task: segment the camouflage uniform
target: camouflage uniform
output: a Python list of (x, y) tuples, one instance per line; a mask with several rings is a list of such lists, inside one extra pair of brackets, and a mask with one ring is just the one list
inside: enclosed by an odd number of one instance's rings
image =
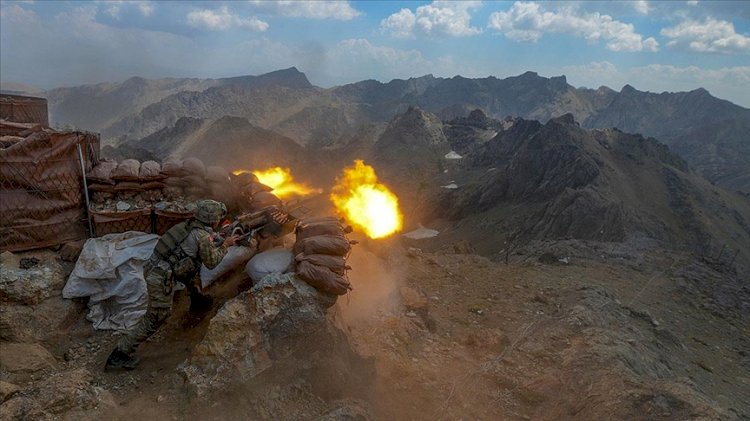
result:
[[(138, 324), (123, 337), (118, 343), (118, 349), (128, 354), (134, 352), (138, 345), (154, 334), (171, 312), (174, 281), (171, 268), (167, 262), (153, 254), (144, 267), (144, 273), (147, 286), (149, 300), (147, 312)], [(226, 248), (212, 244), (210, 228), (206, 227), (204, 230), (194, 228), (188, 237), (181, 245), (186, 254), (211, 270), (218, 265), (226, 253)]]

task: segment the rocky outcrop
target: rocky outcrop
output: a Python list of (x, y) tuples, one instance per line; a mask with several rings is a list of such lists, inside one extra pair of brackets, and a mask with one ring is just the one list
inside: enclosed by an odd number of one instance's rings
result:
[(79, 310), (71, 300), (66, 300), (57, 295), (43, 301), (36, 305), (11, 304), (7, 303), (0, 304), (0, 341), (16, 342), (21, 343), (46, 342), (52, 337), (62, 334), (60, 326), (78, 316)]
[(259, 383), (285, 385), (295, 379), (304, 379), (314, 385), (320, 382), (326, 383), (325, 390), (331, 396), (345, 396), (366, 385), (372, 369), (370, 364), (352, 350), (345, 335), (330, 322), (326, 310), (335, 303), (335, 296), (319, 292), (291, 274), (267, 276), (251, 289), (226, 302), (211, 321), (206, 335), (180, 370), (184, 376), (190, 389), (200, 396), (216, 396), (228, 391)]
[(36, 304), (54, 295), (59, 295), (61, 290), (65, 283), (64, 271), (55, 253), (47, 251), (35, 254), (36, 257), (21, 258), (9, 252), (4, 252), (1, 257), (0, 284), (0, 303), (23, 304)]
[(372, 150), (373, 160), (379, 172), (383, 172), (385, 181), (395, 188), (400, 197), (408, 197), (415, 186), (444, 171), (444, 157), (451, 149), (443, 130), (442, 122), (435, 115), (418, 108), (414, 107), (393, 119), (374, 145)]
[[(750, 242), (750, 231), (746, 228), (750, 219), (750, 206), (739, 197), (715, 188), (692, 172), (684, 160), (672, 153), (668, 147), (651, 138), (624, 133), (616, 129), (588, 130), (580, 127), (571, 114), (542, 123), (517, 118), (489, 141), (468, 137), (466, 129), (459, 133), (457, 142), (468, 147), (462, 164), (445, 177), (445, 181), (458, 180), (456, 189), (439, 189), (434, 197), (437, 216), (493, 228), (476, 236), (499, 239), (499, 231), (515, 241), (573, 238), (602, 241), (623, 241), (631, 236), (641, 235), (683, 248), (699, 252), (712, 243), (726, 244), (733, 250), (744, 250)], [(489, 124), (477, 113), (471, 118), (455, 120), (450, 127), (462, 126), (481, 130)], [(458, 133), (448, 130), (449, 136)]]
[(75, 417), (75, 413), (81, 415), (84, 411), (99, 408), (114, 408), (116, 404), (111, 394), (105, 390), (92, 384), (93, 378), (90, 372), (82, 368), (59, 372), (35, 382), (24, 388), (20, 388), (12, 393), (9, 399), (0, 405), (0, 419), (7, 420), (44, 420), (59, 419), (62, 414), (71, 419), (81, 419), (86, 417)]
[(13, 343), (3, 343), (0, 347), (0, 369), (13, 373), (23, 373), (34, 372), (50, 368), (54, 368), (57, 364), (53, 356), (44, 348), (37, 344)]

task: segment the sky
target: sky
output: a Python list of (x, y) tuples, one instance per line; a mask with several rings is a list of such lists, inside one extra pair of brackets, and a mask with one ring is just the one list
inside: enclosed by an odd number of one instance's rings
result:
[(572, 86), (595, 88), (603, 85), (619, 91), (626, 83), (644, 92), (687, 91), (702, 87), (719, 97), (750, 108), (750, 1), (583, 1), (561, 2), (529, 1), (247, 1), (0, 1), (0, 82), (30, 84), (44, 89), (104, 82), (119, 82), (134, 76), (149, 78), (179, 77), (212, 78), (260, 74), (293, 66), (305, 73), (313, 85), (329, 87), (373, 78), (382, 82), (430, 74), (441, 77), (508, 77), (532, 70), (546, 77), (565, 75)]

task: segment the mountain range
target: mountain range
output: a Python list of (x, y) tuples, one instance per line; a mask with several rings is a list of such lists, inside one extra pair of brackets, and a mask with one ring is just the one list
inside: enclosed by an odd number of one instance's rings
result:
[(385, 83), (369, 80), (326, 89), (314, 86), (295, 67), (261, 75), (219, 79), (165, 79), (151, 80), (135, 77), (122, 82), (53, 89), (40, 94), (49, 99), (51, 123), (101, 132), (105, 145), (117, 146), (140, 140), (175, 124), (183, 117), (214, 120), (228, 116), (244, 118), (251, 124), (290, 138), (302, 146), (336, 149), (369, 127), (383, 127), (395, 116), (414, 106), (436, 115), (444, 121), (467, 116), (472, 110), (479, 109), (492, 118), (518, 117), (543, 122), (569, 113), (585, 128), (616, 128), (622, 131), (655, 138), (683, 157), (692, 168), (709, 180), (729, 189), (750, 193), (750, 110), (714, 97), (701, 88), (688, 92), (642, 93), (628, 84), (618, 92), (606, 87), (596, 89), (576, 88), (567, 83), (565, 76), (546, 78), (532, 72), (502, 79), (491, 77), (475, 79), (461, 77), (441, 78), (430, 75)]

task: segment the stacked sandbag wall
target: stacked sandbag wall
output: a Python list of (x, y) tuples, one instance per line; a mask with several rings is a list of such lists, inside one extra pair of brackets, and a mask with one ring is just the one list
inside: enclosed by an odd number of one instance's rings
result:
[(272, 206), (279, 207), (282, 205), (282, 200), (272, 193), (272, 188), (261, 183), (255, 175), (249, 172), (246, 172), (241, 174), (232, 176), (231, 179), (235, 189), (239, 191), (244, 211), (254, 212), (259, 211)]
[(320, 291), (338, 295), (343, 295), (352, 289), (347, 277), (347, 272), (350, 268), (346, 263), (346, 259), (354, 242), (347, 239), (346, 234), (351, 232), (351, 227), (332, 217), (300, 219), (296, 228), (296, 240), (293, 250), (295, 257), (296, 272), (301, 279)]
[(165, 177), (160, 172), (160, 164), (154, 161), (146, 161), (142, 163), (134, 159), (126, 159), (119, 163), (112, 161), (102, 161), (87, 174), (87, 178), (91, 203), (89, 210), (93, 223), (96, 236), (129, 231), (153, 232), (151, 212), (153, 203), (161, 199), (164, 186), (162, 181)]
[(174, 225), (192, 217), (195, 209), (194, 200), (209, 198), (229, 204), (237, 200), (239, 193), (226, 170), (218, 166), (206, 167), (201, 160), (194, 158), (181, 159), (169, 156), (161, 164), (155, 161), (140, 162), (134, 159), (126, 159), (119, 163), (112, 161), (101, 161), (87, 176), (91, 201), (90, 211), (93, 217), (97, 234), (134, 230), (162, 234)]

